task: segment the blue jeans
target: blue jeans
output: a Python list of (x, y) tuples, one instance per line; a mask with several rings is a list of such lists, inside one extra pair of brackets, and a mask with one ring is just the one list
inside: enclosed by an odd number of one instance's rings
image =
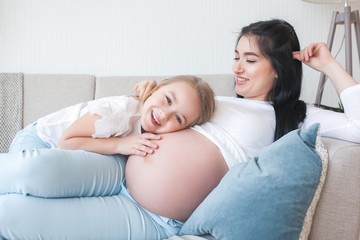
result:
[(30, 124), (23, 129), (18, 132), (17, 133), (14, 138), (9, 148), (9, 152), (21, 152), (22, 150), (29, 149), (35, 149), (50, 148), (50, 144), (49, 144), (45, 142), (38, 136), (37, 131), (37, 122), (33, 122), (35, 123)]
[[(124, 171), (127, 157), (120, 155), (105, 155), (79, 150), (62, 150), (41, 148), (23, 149), (24, 144), (18, 144), (15, 140), (11, 153), (0, 154), (0, 238), (11, 239), (163, 239), (171, 236), (162, 225), (157, 222), (140, 206), (130, 198), (123, 195), (123, 189)], [(22, 134), (33, 136), (34, 125), (30, 125), (15, 138), (24, 140)], [(41, 146), (36, 138), (29, 138), (36, 141), (26, 146)], [(13, 149), (22, 149), (17, 152)]]

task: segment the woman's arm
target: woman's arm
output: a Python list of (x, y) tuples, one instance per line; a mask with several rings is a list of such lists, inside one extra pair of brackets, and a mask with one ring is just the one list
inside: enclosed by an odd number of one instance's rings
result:
[(351, 75), (347, 73), (343, 67), (336, 60), (331, 54), (325, 43), (313, 43), (301, 50), (302, 51), (294, 52), (293, 55), (294, 59), (296, 59), (304, 63), (310, 67), (325, 74), (330, 79), (336, 90), (339, 95), (341, 94), (343, 90), (358, 84)]
[(324, 43), (312, 43), (301, 51), (293, 53), (294, 58), (323, 73), (328, 76), (340, 97), (343, 105), (345, 114), (341, 113), (338, 113), (309, 106), (307, 110), (307, 116), (301, 128), (306, 128), (315, 123), (321, 123), (320, 131), (322, 136), (330, 137), (348, 141), (360, 143), (360, 85), (345, 70), (335, 59), (331, 54), (327, 47)]
[[(360, 143), (360, 108), (354, 104), (343, 101), (345, 113), (340, 113), (322, 109), (317, 107), (311, 106), (307, 106), (307, 114), (303, 124), (302, 124), (301, 128), (305, 129), (309, 127), (315, 123), (320, 123), (320, 132), (321, 136), (339, 139), (352, 142)], [(344, 94), (344, 98), (351, 97), (352, 103), (359, 105), (360, 99), (360, 84), (355, 88), (357, 88), (357, 94), (359, 95), (354, 98), (352, 97), (356, 94), (347, 94), (345, 90), (342, 94)], [(350, 88), (352, 90), (356, 89)]]
[(97, 138), (93, 138), (92, 135), (96, 132), (95, 125), (95, 121), (101, 119), (101, 115), (86, 113), (77, 120), (65, 130), (60, 139), (57, 148), (73, 150), (78, 149), (109, 155), (111, 154), (136, 155), (145, 156), (154, 152), (154, 149), (158, 148), (158, 144), (150, 140), (160, 140), (161, 136), (150, 133), (146, 133), (142, 134), (123, 137)]

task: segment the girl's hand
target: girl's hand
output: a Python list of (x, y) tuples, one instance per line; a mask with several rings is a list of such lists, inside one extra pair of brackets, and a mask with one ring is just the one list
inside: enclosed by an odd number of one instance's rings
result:
[(303, 49), (304, 50), (293, 52), (293, 58), (298, 60), (304, 63), (310, 67), (318, 71), (322, 72), (326, 74), (327, 68), (332, 64), (329, 64), (336, 61), (327, 47), (325, 43), (319, 42), (321, 43), (313, 43)]
[(124, 155), (137, 155), (145, 157), (149, 154), (153, 154), (154, 153), (154, 149), (158, 149), (159, 145), (153, 141), (151, 140), (160, 140), (163, 138), (159, 135), (156, 135), (152, 133), (143, 133), (143, 134), (127, 136), (128, 137), (123, 137), (118, 139), (117, 149), (116, 152), (117, 152)]
[(157, 82), (155, 80), (151, 80), (147, 79), (143, 81), (142, 81), (136, 85), (135, 86), (133, 90), (134, 90), (136, 96), (137, 96), (141, 99), (146, 99), (150, 93), (152, 89), (153, 89), (157, 86)]

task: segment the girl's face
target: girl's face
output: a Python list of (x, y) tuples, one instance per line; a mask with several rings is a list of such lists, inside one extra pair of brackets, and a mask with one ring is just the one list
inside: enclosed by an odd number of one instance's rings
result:
[(143, 129), (148, 132), (161, 133), (165, 133), (177, 131), (189, 127), (197, 120), (200, 115), (201, 107), (200, 101), (196, 91), (187, 83), (179, 81), (162, 86), (153, 93), (143, 104), (141, 112), (141, 124)]
[(269, 60), (264, 57), (261, 53), (254, 38), (250, 37), (242, 36), (239, 41), (236, 48), (235, 53), (235, 57), (233, 65), (233, 71), (236, 76), (236, 84), (235, 89), (236, 93), (248, 99), (251, 99), (264, 101), (268, 92), (269, 92), (272, 87), (274, 83), (274, 80), (277, 76), (277, 74), (273, 68)]

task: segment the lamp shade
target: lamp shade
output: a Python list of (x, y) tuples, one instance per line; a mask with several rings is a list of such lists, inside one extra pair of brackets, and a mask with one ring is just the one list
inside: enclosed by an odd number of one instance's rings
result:
[[(344, 3), (346, 1), (344, 0), (301, 0), (303, 1), (311, 3), (326, 4)], [(348, 2), (355, 2), (360, 0), (348, 0)]]

